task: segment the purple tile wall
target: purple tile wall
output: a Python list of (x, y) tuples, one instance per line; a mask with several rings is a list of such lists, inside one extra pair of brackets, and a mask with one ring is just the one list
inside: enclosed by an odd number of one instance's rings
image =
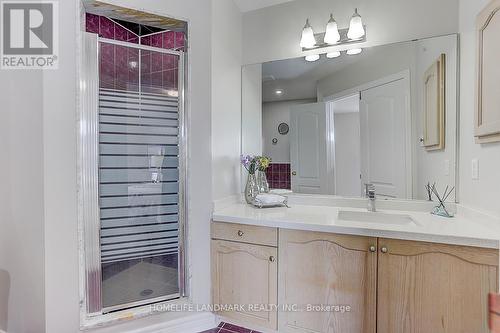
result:
[[(152, 51), (140, 51), (141, 55), (139, 59), (139, 50), (117, 45), (101, 43), (100, 70), (100, 88), (134, 91), (138, 91), (140, 75), (142, 89), (149, 92), (162, 93), (166, 90), (178, 90), (178, 57), (174, 55), (163, 54)], [(137, 44), (141, 38), (141, 44), (167, 49), (185, 50), (185, 36), (183, 32), (167, 31), (148, 36), (140, 37), (105, 17), (86, 13), (86, 28), (87, 32), (97, 33), (102, 37)], [(141, 73), (139, 73), (139, 60), (141, 66)]]
[(185, 51), (185, 32), (164, 31), (166, 32), (159, 32), (155, 34), (142, 37), (140, 37), (142, 45), (146, 45), (161, 48), (173, 50), (180, 50)]
[(289, 163), (271, 163), (269, 167), (266, 171), (266, 176), (271, 189), (291, 189), (291, 172)]
[(185, 51), (185, 32), (177, 32), (171, 31), (159, 32), (156, 34), (140, 37), (106, 17), (92, 14), (86, 13), (86, 31), (99, 34), (100, 37), (138, 44), (139, 42), (139, 37), (141, 40), (141, 44), (160, 48)]
[(152, 51), (141, 51), (141, 81), (143, 88), (147, 88), (154, 92), (162, 89), (165, 90), (177, 90), (178, 86), (178, 57), (174, 55), (164, 54)]
[(227, 323), (221, 322), (218, 327), (202, 332), (200, 333), (260, 333), (260, 332), (253, 330), (241, 327)]
[(97, 33), (100, 37), (138, 44), (139, 40), (137, 35), (122, 27), (106, 17), (92, 14), (86, 13), (86, 32)]

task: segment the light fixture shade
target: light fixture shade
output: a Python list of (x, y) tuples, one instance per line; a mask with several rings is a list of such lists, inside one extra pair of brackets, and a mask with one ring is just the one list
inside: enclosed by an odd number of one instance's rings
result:
[(309, 62), (313, 62), (318, 60), (320, 59), (320, 55), (318, 54), (315, 54), (311, 55), (307, 55), (305, 58), (305, 60)]
[(337, 22), (334, 19), (332, 14), (331, 13), (330, 18), (326, 28), (326, 32), (324, 38), (324, 43), (329, 44), (335, 44), (339, 42), (341, 38), (340, 34), (339, 34)]
[(326, 57), (330, 59), (332, 58), (336, 58), (340, 56), (341, 54), (341, 52), (339, 51), (333, 51), (335, 52), (330, 52), (326, 54)]
[(362, 51), (362, 49), (360, 48), (352, 48), (354, 49), (350, 49), (345, 52), (349, 55), (356, 55), (361, 53)]
[(350, 21), (349, 31), (348, 29), (347, 37), (354, 40), (362, 38), (365, 34), (365, 32), (361, 16), (358, 14), (357, 7)]
[(302, 32), (302, 35), (300, 43), (300, 47), (305, 48), (312, 48), (316, 45), (316, 41), (314, 36), (314, 32), (312, 28), (309, 23), (309, 22), (308, 18)]

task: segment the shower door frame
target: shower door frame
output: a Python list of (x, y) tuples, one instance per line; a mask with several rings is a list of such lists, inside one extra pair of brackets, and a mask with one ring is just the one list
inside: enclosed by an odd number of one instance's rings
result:
[[(78, 150), (79, 156), (78, 174), (79, 182), (79, 199), (80, 277), (80, 299), (82, 323), (87, 322), (92, 322), (91, 318), (107, 315), (111, 312), (127, 309), (128, 314), (132, 308), (139, 309), (138, 316), (157, 311), (140, 308), (149, 305), (160, 305), (166, 302), (183, 301), (187, 296), (186, 248), (187, 186), (187, 147), (188, 143), (185, 108), (186, 104), (185, 90), (186, 86), (186, 53), (182, 51), (177, 51), (108, 39), (100, 37), (94, 34), (84, 32), (82, 38), (82, 56), (81, 60), (79, 134)], [(102, 304), (102, 276), (100, 242), (99, 186), (99, 138), (99, 71), (100, 43), (104, 43), (143, 50), (179, 56), (178, 69), (178, 141), (179, 148), (178, 231), (178, 273), (179, 293), (141, 301), (137, 301), (106, 308)], [(86, 43), (94, 44), (96, 50), (91, 54), (86, 53)], [(141, 61), (139, 56), (139, 89), (141, 89)], [(89, 70), (89, 66), (95, 68)]]

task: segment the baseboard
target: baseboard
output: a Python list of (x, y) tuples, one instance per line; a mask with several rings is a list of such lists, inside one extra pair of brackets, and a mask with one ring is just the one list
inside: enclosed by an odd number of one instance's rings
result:
[(201, 332), (208, 330), (217, 326), (216, 317), (215, 315), (209, 312), (204, 312), (202, 313), (195, 313), (191, 315), (164, 322), (159, 324), (151, 325), (143, 328), (132, 330), (125, 333), (196, 333)]

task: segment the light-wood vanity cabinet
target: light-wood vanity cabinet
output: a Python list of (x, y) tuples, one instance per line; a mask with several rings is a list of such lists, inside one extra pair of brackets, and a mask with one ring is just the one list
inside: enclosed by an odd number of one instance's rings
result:
[[(287, 230), (280, 230), (279, 255), (280, 259), (279, 270), (279, 304), (298, 305), (300, 311), (285, 311), (280, 313), (279, 326), (279, 332), (331, 332), (354, 333), (374, 333), (376, 328), (376, 304), (377, 242), (376, 238)], [(341, 308), (335, 309), (319, 308), (307, 312), (307, 305), (322, 305), (349, 306), (350, 309)]]
[[(277, 309), (262, 309), (259, 305), (277, 304), (277, 274), (278, 269), (277, 236), (277, 229), (222, 223), (212, 223), (212, 288), (213, 304), (227, 306), (217, 313), (244, 325), (255, 327), (269, 328), (273, 330), (277, 330)], [(241, 308), (232, 307), (233, 305), (242, 306)]]
[(463, 332), (487, 333), (488, 293), (497, 291), (498, 275), (498, 251), (489, 249), (388, 239), (379, 239), (378, 272), (377, 320), (378, 332), (391, 333), (412, 332), (444, 332), (448, 333)]
[(376, 333), (455, 333), (460, 332), (487, 333), (488, 293), (498, 291), (498, 250), (432, 243), (281, 229), (267, 228), (222, 223), (212, 226), (212, 261), (214, 304), (277, 304), (286, 310), (278, 312), (219, 312), (224, 316), (255, 329), (263, 327), (283, 333)]
[(308, 333), (312, 332), (329, 333), (339, 332), (346, 333), (449, 333), (464, 332), (487, 333), (488, 293), (498, 290), (498, 250), (411, 241), (407, 241), (300, 231), (280, 230), (279, 255), (279, 304), (307, 304), (348, 305), (352, 308), (346, 313), (331, 311), (309, 312), (284, 312), (279, 314), (279, 332), (294, 333)]

